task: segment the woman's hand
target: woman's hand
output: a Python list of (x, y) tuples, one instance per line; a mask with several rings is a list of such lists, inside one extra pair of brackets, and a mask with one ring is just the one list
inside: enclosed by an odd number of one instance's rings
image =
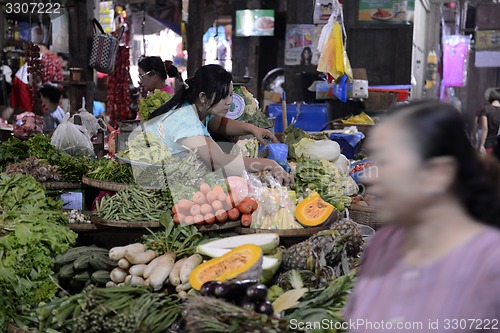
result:
[(262, 145), (267, 145), (268, 141), (267, 142), (266, 138), (271, 140), (275, 143), (279, 143), (279, 141), (274, 135), (271, 131), (255, 126), (254, 125), (251, 131), (251, 135), (252, 133)]
[(271, 171), (272, 175), (277, 179), (280, 184), (289, 185), (293, 184), (294, 183), (294, 179), (292, 175), (286, 172), (280, 165), (276, 163), (273, 167)]

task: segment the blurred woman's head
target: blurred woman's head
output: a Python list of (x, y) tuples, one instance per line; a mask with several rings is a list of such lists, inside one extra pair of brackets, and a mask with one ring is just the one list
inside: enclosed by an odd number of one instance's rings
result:
[(148, 91), (153, 91), (154, 89), (161, 88), (165, 85), (165, 81), (167, 77), (176, 78), (180, 76), (177, 68), (173, 65), (171, 61), (162, 61), (161, 57), (154, 56), (149, 57), (144, 57), (140, 59), (138, 63), (139, 71), (140, 84)]
[(370, 193), (376, 196), (376, 204), (383, 218), (389, 221), (402, 224), (413, 219), (420, 211), (441, 203), (453, 201), (460, 205), (474, 218), (488, 224), (500, 224), (500, 193), (498, 185), (490, 175), (496, 167), (487, 169), (469, 142), (461, 115), (451, 105), (434, 102), (417, 102), (395, 108), (385, 120), (371, 132), (368, 145), (370, 152), (375, 161), (376, 167), (369, 170), (366, 178)]
[(55, 105), (59, 104), (62, 95), (62, 91), (58, 88), (48, 83), (47, 83), (43, 85), (42, 85), (39, 91), (41, 96), (41, 101), (46, 105), (52, 104)]
[(185, 103), (203, 105), (209, 113), (223, 117), (227, 112), (232, 101), (233, 84), (232, 83), (232, 75), (221, 66), (214, 64), (209, 64), (198, 69), (193, 77), (186, 80), (183, 89), (181, 89), (173, 97), (157, 110), (151, 114), (151, 119), (172, 109), (180, 107)]

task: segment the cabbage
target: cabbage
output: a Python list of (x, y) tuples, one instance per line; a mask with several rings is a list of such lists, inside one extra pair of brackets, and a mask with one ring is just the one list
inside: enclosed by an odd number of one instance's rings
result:
[(339, 172), (342, 176), (347, 176), (349, 173), (350, 167), (350, 163), (348, 159), (347, 159), (345, 155), (341, 154), (338, 159), (334, 162), (334, 164), (337, 168)]
[(351, 176), (347, 176), (342, 178), (341, 182), (343, 189), (343, 194), (349, 196), (355, 195), (358, 193), (359, 189), (358, 185), (355, 181)]
[(295, 152), (298, 157), (303, 157), (308, 158), (314, 160), (325, 160), (333, 162), (339, 158), (341, 152), (339, 144), (337, 142), (329, 140), (321, 140), (317, 141), (307, 138), (303, 138), (296, 144), (294, 144)]

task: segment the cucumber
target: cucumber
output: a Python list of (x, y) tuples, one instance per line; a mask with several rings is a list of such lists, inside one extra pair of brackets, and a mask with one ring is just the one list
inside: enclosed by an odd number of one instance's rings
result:
[(113, 269), (117, 267), (117, 261), (111, 259), (106, 255), (98, 254), (94, 254), (90, 260), (90, 264), (96, 271), (103, 270), (111, 271)]
[(93, 254), (85, 253), (87, 254), (82, 255), (73, 262), (73, 266), (75, 270), (84, 270), (88, 268), (89, 268), (91, 259), (93, 258)]
[(89, 272), (85, 271), (81, 272), (80, 272), (74, 275), (73, 280), (75, 280), (84, 283), (90, 280), (90, 276)]
[(63, 254), (60, 254), (55, 257), (54, 264), (57, 266), (62, 266), (69, 263), (74, 261), (84, 254), (93, 253), (103, 253), (107, 255), (108, 250), (94, 246), (83, 246), (81, 247), (77, 247), (70, 249)]
[(73, 277), (74, 272), (73, 263), (71, 262), (67, 264), (66, 264), (60, 268), (59, 273), (59, 277), (64, 280), (65, 279), (69, 279)]
[(108, 282), (110, 281), (110, 272), (105, 270), (100, 270), (95, 272), (94, 272), (91, 277), (91, 280), (95, 283), (99, 285), (104, 285)]

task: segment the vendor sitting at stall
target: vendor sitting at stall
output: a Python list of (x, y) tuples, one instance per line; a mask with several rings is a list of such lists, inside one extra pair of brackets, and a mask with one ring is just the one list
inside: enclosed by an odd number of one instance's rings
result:
[(156, 89), (166, 92), (170, 94), (174, 94), (174, 89), (165, 82), (167, 77), (176, 78), (180, 75), (176, 67), (172, 65), (172, 62), (167, 61), (163, 62), (161, 58), (156, 56), (144, 57), (138, 61), (140, 84), (147, 93), (152, 92)]
[[(167, 146), (172, 154), (180, 153), (188, 149), (195, 150), (202, 161), (214, 171), (223, 168), (228, 175), (241, 175), (241, 170), (228, 165), (234, 160), (234, 156), (225, 154), (219, 146), (214, 142), (209, 133), (216, 133), (226, 136), (238, 136), (252, 134), (263, 144), (267, 143), (266, 138), (278, 143), (275, 136), (268, 130), (260, 128), (250, 124), (226, 118), (225, 117), (232, 103), (233, 86), (231, 73), (227, 72), (222, 66), (210, 64), (202, 67), (196, 71), (194, 77), (186, 80), (183, 87), (172, 98), (149, 116), (148, 128), (160, 138)], [(293, 177), (274, 161), (269, 159), (243, 157), (244, 166), (247, 171), (254, 172), (268, 170), (279, 180), (286, 184), (293, 182)]]
[(57, 127), (62, 121), (65, 113), (63, 109), (59, 105), (61, 100), (62, 94), (60, 89), (48, 83), (43, 85), (40, 89), (41, 100), (43, 105), (48, 109), (44, 113), (43, 117), (44, 123), (44, 127), (43, 132), (50, 135), (54, 132)]

